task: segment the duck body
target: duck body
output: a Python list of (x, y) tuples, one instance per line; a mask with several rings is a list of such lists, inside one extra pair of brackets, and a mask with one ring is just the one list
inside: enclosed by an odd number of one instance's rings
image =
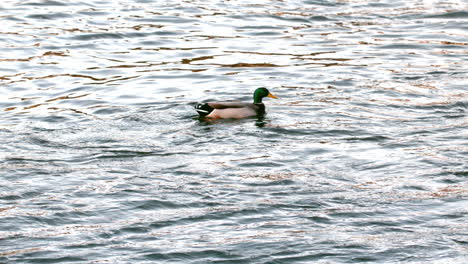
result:
[(262, 103), (256, 104), (252, 103), (248, 103), (237, 101), (228, 101), (226, 102), (211, 102), (197, 105), (196, 108), (197, 111), (201, 117), (217, 119), (218, 118), (230, 118), (237, 119), (255, 116), (262, 116), (265, 112), (265, 105)]
[(261, 102), (264, 97), (278, 98), (273, 95), (265, 88), (257, 88), (254, 93), (254, 102), (250, 103), (237, 101), (212, 102), (197, 104), (195, 108), (201, 118), (207, 118), (211, 119), (226, 118), (238, 119), (256, 116), (260, 117), (265, 114), (265, 105)]

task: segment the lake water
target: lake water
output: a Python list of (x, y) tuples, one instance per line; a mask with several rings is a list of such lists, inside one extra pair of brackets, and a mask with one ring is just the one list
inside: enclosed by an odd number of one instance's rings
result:
[[(468, 263), (468, 0), (425, 1), (407, 0), (360, 1), (356, 0), (250, 1), (118, 1), (104, 0), (70, 1), (1, 1), (0, 7), (0, 263), (394, 263)], [(268, 114), (262, 119), (198, 121), (194, 104), (211, 100), (252, 100), (252, 92), (263, 85), (281, 99), (265, 99)]]

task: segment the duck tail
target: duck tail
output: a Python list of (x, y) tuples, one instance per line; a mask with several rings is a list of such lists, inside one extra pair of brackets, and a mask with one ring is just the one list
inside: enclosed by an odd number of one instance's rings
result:
[(195, 107), (195, 108), (199, 115), (203, 117), (210, 114), (214, 109), (206, 103), (201, 103), (203, 104), (197, 104)]

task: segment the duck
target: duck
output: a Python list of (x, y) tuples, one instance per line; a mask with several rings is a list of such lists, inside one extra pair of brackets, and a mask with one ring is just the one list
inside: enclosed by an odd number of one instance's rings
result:
[(214, 102), (200, 103), (195, 106), (195, 109), (198, 113), (200, 118), (215, 119), (239, 119), (256, 116), (259, 117), (263, 116), (265, 113), (265, 106), (262, 101), (266, 96), (275, 99), (279, 98), (270, 93), (268, 89), (264, 87), (260, 87), (255, 90), (253, 94), (253, 103), (244, 102), (236, 101)]

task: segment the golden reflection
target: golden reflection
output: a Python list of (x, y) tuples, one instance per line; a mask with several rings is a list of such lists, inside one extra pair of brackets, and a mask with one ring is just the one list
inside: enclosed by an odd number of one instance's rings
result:
[(50, 102), (60, 100), (76, 99), (79, 98), (84, 97), (90, 94), (88, 93), (86, 94), (75, 96), (63, 96), (59, 97), (46, 100), (46, 102)]
[(144, 70), (140, 70), (136, 72), (154, 72), (171, 71), (185, 71), (198, 72), (202, 72), (208, 70), (203, 68), (201, 69), (192, 69), (174, 68), (168, 68), (166, 69), (158, 69)]
[[(43, 76), (31, 77), (25, 76), (21, 78), (28, 80), (36, 80), (52, 78), (59, 77), (69, 77), (82, 78), (86, 78), (97, 81), (102, 81), (107, 79), (105, 78), (96, 78), (91, 76), (79, 74), (55, 74), (51, 75)], [(19, 82), (23, 82), (26, 80), (19, 80), (15, 81), (12, 81), (6, 84), (16, 83)]]
[[(39, 97), (23, 97), (18, 99), (22, 100), (20, 101), (27, 101), (41, 98)], [(17, 97), (13, 97), (10, 99), (17, 99)]]
[(164, 25), (160, 25), (148, 24), (142, 24), (138, 25), (132, 26), (132, 28), (138, 31), (143, 28), (147, 27), (152, 28), (160, 28), (164, 27)]
[[(323, 60), (338, 61), (349, 61), (353, 59), (341, 58), (312, 58), (306, 57), (300, 56), (302, 57), (295, 58), (293, 59), (300, 60), (308, 60), (319, 61)], [(334, 64), (336, 64), (335, 62)]]
[(316, 52), (310, 53), (301, 54), (285, 53), (278, 53), (262, 52), (242, 51), (224, 51), (227, 53), (232, 53), (247, 54), (262, 55), (281, 56), (292, 56), (296, 57), (311, 56), (315, 56), (325, 54), (333, 54), (337, 52), (335, 51)]
[(227, 73), (222, 74), (224, 75), (236, 75), (240, 73), (238, 72), (229, 72)]
[(26, 110), (38, 107), (44, 104), (35, 104), (33, 105), (22, 108), (25, 110)]
[(19, 73), (12, 75), (8, 75), (0, 76), (0, 80), (11, 80), (11, 78), (15, 77), (26, 74), (24, 73)]
[(49, 51), (45, 52), (42, 56), (69, 56), (67, 55), (63, 52), (58, 52)]
[[(133, 68), (144, 67), (148, 67), (152, 66), (151, 64), (143, 65), (130, 65), (126, 64), (128, 65), (118, 65), (105, 67), (105, 68), (110, 69), (127, 68)], [(88, 68), (91, 69), (100, 69), (96, 67), (92, 68)]]
[(131, 48), (130, 50), (137, 50), (156, 51), (170, 51), (181, 50), (185, 51), (190, 50), (198, 50), (207, 49), (212, 50), (210, 49), (215, 49), (218, 47), (189, 47), (191, 48), (175, 47), (176, 48), (168, 47), (150, 48), (146, 48), (139, 47), (135, 48)]
[(128, 80), (140, 77), (140, 75), (135, 75), (137, 76), (127, 76), (129, 77), (116, 76), (112, 77), (115, 79), (113, 79), (108, 80), (104, 79), (105, 80), (107, 81), (100, 83), (95, 83), (98, 84), (105, 84), (118, 81)]
[(204, 35), (194, 35), (190, 37), (197, 38), (205, 38), (205, 40), (220, 39), (228, 39), (241, 38), (238, 36), (220, 36)]
[(468, 44), (468, 43), (460, 42), (447, 41), (429, 40), (419, 40), (421, 41), (417, 41), (417, 43), (426, 44), (431, 44), (448, 45), (463, 46), (467, 46)]
[(241, 175), (241, 177), (246, 178), (260, 178), (273, 181), (279, 181), (292, 179), (296, 177), (298, 177), (298, 173), (280, 172), (276, 173), (270, 173), (252, 174), (248, 174), (248, 173)]
[(80, 110), (79, 110), (72, 108), (62, 108), (54, 107), (50, 107), (46, 109), (50, 110), (54, 110), (58, 112), (61, 112), (70, 111), (77, 114), (80, 114), (88, 116), (95, 117), (95, 116), (89, 114)]
[(199, 57), (190, 59), (182, 59), (182, 63), (185, 64), (189, 64), (194, 61), (198, 61), (203, 60), (213, 59), (215, 57), (213, 56), (201, 56), (203, 57)]
[(48, 51), (38, 56), (33, 56), (26, 58), (22, 58), (10, 59), (12, 58), (4, 59), (0, 59), (0, 63), (2, 61), (10, 62), (15, 61), (20, 61), (24, 62), (26, 61), (30, 61), (34, 59), (40, 58), (48, 56), (70, 56), (63, 52), (58, 52)]
[(16, 206), (12, 206), (8, 207), (0, 208), (0, 213), (8, 210), (16, 208)]
[(445, 187), (438, 190), (434, 192), (430, 193), (430, 196), (436, 198), (441, 198), (460, 195), (460, 196), (464, 196), (468, 195), (468, 188), (465, 187), (467, 186), (451, 186), (449, 187)]
[(241, 67), (282, 67), (284, 66), (268, 63), (236, 63), (234, 64), (215, 64), (213, 65), (218, 65), (224, 67), (230, 67), (234, 68)]
[(7, 257), (11, 256), (20, 255), (31, 253), (44, 250), (43, 248), (36, 247), (34, 248), (29, 248), (25, 249), (15, 250), (0, 252), (0, 257)]

